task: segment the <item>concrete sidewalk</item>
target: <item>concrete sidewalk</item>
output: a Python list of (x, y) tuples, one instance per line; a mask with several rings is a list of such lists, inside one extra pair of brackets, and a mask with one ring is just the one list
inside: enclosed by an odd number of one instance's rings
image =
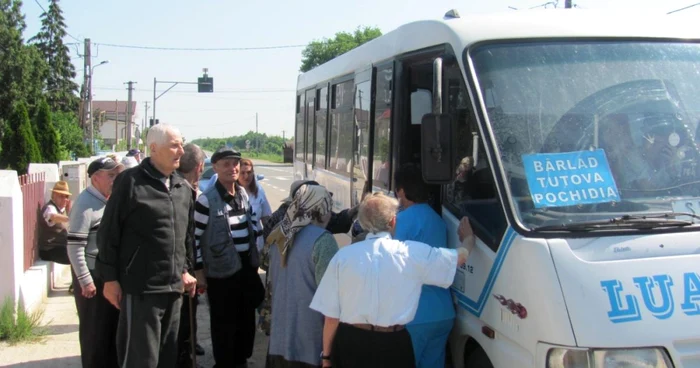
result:
[[(6, 343), (0, 343), (0, 367), (47, 368), (56, 368), (81, 367), (80, 356), (80, 347), (78, 339), (78, 318), (73, 296), (67, 292), (70, 282), (70, 278), (60, 279), (55, 289), (51, 292), (44, 305), (43, 325), (46, 325), (47, 333), (42, 342), (34, 343), (27, 343), (11, 346)], [(198, 341), (204, 348), (207, 354), (197, 357), (197, 363), (203, 367), (212, 367), (214, 363), (211, 348), (209, 313), (206, 296), (202, 296), (200, 300), (197, 316), (198, 324)], [(268, 342), (268, 338), (262, 333), (257, 331), (253, 356), (249, 361), (249, 367), (264, 367)]]

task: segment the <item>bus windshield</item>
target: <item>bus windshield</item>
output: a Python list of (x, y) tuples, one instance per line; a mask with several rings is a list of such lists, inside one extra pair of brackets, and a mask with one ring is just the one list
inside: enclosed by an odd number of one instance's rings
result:
[(524, 225), (532, 229), (605, 220), (619, 216), (672, 213), (672, 218), (694, 220), (678, 213), (700, 214), (700, 150), (698, 144), (700, 109), (700, 45), (687, 42), (616, 41), (564, 41), (485, 45), (469, 50), (468, 56), (471, 60), (505, 176), (506, 188), (510, 191), (518, 216)]

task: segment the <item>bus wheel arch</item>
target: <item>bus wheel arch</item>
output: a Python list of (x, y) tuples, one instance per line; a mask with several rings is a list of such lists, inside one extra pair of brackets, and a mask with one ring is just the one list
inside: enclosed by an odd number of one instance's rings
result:
[(484, 350), (476, 340), (470, 337), (465, 344), (464, 353), (464, 361), (465, 367), (472, 368), (493, 368), (493, 365), (490, 360), (488, 356)]

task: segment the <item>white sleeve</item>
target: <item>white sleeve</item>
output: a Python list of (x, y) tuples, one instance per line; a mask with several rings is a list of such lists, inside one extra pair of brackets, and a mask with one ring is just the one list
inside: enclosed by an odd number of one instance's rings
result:
[(43, 215), (44, 220), (46, 221), (49, 226), (53, 226), (55, 223), (51, 220), (51, 216), (59, 213), (57, 212), (56, 208), (52, 205), (49, 205), (44, 212)]
[(412, 241), (405, 242), (409, 249), (409, 255), (407, 258), (407, 265), (415, 267), (417, 275), (422, 284), (438, 286), (443, 288), (447, 288), (453, 283), (457, 267), (458, 258), (458, 254), (456, 250), (452, 249), (432, 247), (423, 243)]
[(329, 263), (309, 307), (319, 312), (325, 316), (332, 318), (340, 318), (339, 267), (337, 257), (334, 256)]

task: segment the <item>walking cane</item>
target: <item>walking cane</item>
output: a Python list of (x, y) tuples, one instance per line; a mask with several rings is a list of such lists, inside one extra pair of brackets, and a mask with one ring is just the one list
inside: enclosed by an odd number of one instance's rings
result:
[(194, 323), (194, 319), (195, 317), (193, 311), (193, 297), (188, 293), (189, 312), (190, 332), (190, 340), (191, 354), (192, 368), (197, 368), (196, 359), (196, 353), (195, 348), (196, 344), (195, 340)]

